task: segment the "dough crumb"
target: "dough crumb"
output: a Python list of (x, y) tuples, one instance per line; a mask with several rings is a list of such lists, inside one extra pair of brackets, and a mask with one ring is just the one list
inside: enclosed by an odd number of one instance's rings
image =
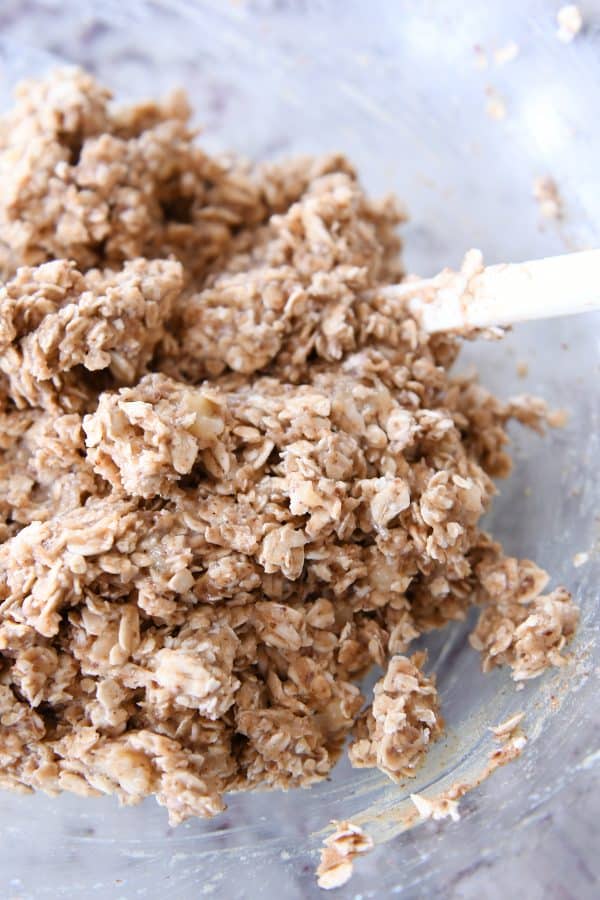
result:
[(410, 798), (417, 809), (422, 820), (431, 819), (438, 821), (446, 818), (450, 818), (455, 822), (460, 821), (459, 805), (458, 800), (450, 798), (442, 794), (438, 797), (431, 798), (427, 798), (419, 794), (411, 793)]
[(519, 55), (519, 46), (515, 41), (511, 40), (508, 43), (494, 51), (494, 59), (497, 66), (502, 66), (514, 60)]
[(574, 555), (573, 560), (573, 564), (575, 568), (579, 568), (588, 562), (590, 557), (589, 553), (585, 552), (579, 552)]
[(549, 176), (539, 176), (534, 179), (533, 188), (533, 196), (537, 200), (539, 207), (541, 213), (544, 217), (557, 220), (563, 218), (564, 212), (563, 202), (557, 185), (554, 179)]
[(569, 416), (567, 410), (563, 409), (556, 409), (558, 410), (553, 410), (548, 413), (547, 418), (548, 425), (553, 428), (561, 429), (565, 427), (568, 423)]
[(518, 712), (503, 722), (498, 725), (489, 727), (489, 729), (496, 738), (503, 740), (507, 739), (513, 734), (524, 718), (524, 712)]
[(519, 361), (516, 366), (516, 371), (519, 378), (526, 378), (529, 373), (529, 367), (528, 363), (524, 361)]
[(527, 737), (517, 729), (509, 734), (501, 747), (493, 751), (489, 756), (488, 770), (486, 777), (496, 769), (511, 762), (519, 757), (527, 744)]
[(349, 821), (337, 821), (333, 820), (331, 824), (335, 827), (335, 832), (324, 840), (324, 846), (321, 852), (321, 860), (316, 872), (319, 887), (328, 890), (340, 887), (352, 877), (354, 858), (371, 850), (374, 845), (370, 836), (365, 833), (361, 827)]
[(574, 4), (569, 4), (560, 8), (557, 14), (556, 18), (558, 26), (557, 33), (558, 39), (564, 43), (571, 43), (583, 28), (583, 17), (580, 8)]

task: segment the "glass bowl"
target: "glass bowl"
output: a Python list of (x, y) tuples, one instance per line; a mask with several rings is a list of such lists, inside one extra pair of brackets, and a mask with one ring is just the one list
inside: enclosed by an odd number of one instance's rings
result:
[[(97, 3), (5, 0), (2, 11), (0, 100), (6, 104), (15, 81), (66, 60), (84, 65), (124, 99), (155, 95), (180, 84), (189, 90), (207, 150), (231, 148), (253, 159), (341, 149), (356, 163), (371, 192), (396, 191), (412, 217), (403, 232), (408, 269), (427, 276), (445, 265), (457, 266), (466, 248), (479, 246), (488, 262), (527, 259), (600, 244), (600, 219), (597, 154), (600, 126), (590, 109), (600, 77), (599, 32), (590, 27), (569, 46), (557, 41), (554, 2), (450, 4), (348, 0), (342, 5), (298, 0)], [(344, 895), (362, 897), (444, 892), (458, 874), (501, 852), (512, 853), (558, 793), (563, 804), (575, 779), (597, 786), (599, 715), (597, 699), (599, 578), (600, 317), (589, 315), (521, 326), (501, 342), (466, 345), (458, 366), (477, 365), (483, 382), (503, 397), (522, 392), (538, 393), (569, 412), (568, 425), (542, 438), (514, 429), (514, 475), (501, 487), (487, 526), (512, 554), (533, 558), (552, 573), (552, 585), (567, 584), (582, 607), (582, 621), (568, 664), (517, 691), (504, 670), (482, 676), (477, 655), (466, 646), (467, 622), (427, 638), (431, 669), (436, 670), (448, 729), (413, 782), (396, 786), (378, 772), (355, 771), (342, 761), (330, 780), (309, 790), (230, 796), (228, 810), (213, 821), (194, 820), (170, 830), (165, 811), (152, 802), (120, 810), (115, 801), (3, 794), (0, 818), (0, 895), (23, 898), (123, 898), (168, 896), (184, 900), (201, 896), (302, 898), (318, 895), (313, 873), (328, 820), (350, 818), (364, 825), (379, 846), (359, 862)], [(455, 782), (476, 778), (495, 745), (487, 727), (522, 709), (529, 742), (523, 755), (461, 801), (461, 823), (428, 823), (401, 834), (413, 790), (432, 796)], [(563, 220), (544, 219), (531, 191), (535, 177), (554, 177), (565, 201)], [(515, 59), (501, 66), (492, 52), (514, 41), (520, 48)], [(573, 556), (587, 552), (590, 561), (576, 569)], [(516, 369), (526, 360), (529, 374), (520, 378)]]

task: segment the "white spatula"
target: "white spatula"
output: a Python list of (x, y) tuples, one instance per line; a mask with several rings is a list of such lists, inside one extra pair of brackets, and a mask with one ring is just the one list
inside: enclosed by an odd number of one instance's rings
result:
[(406, 298), (409, 309), (420, 321), (424, 329), (430, 333), (510, 325), (522, 321), (567, 315), (600, 309), (600, 250), (590, 250), (525, 262), (494, 265), (482, 268), (480, 251), (472, 250), (468, 252), (460, 272), (445, 270), (430, 279), (408, 279), (400, 284), (384, 288), (383, 293), (390, 297)]

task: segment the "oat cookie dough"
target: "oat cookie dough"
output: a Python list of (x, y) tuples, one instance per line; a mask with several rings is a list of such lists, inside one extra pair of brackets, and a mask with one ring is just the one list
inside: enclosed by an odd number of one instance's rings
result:
[[(153, 794), (173, 822), (220, 812), (228, 791), (308, 785), (329, 775), (348, 738), (355, 766), (378, 766), (394, 779), (410, 776), (444, 726), (434, 680), (424, 672), (423, 654), (408, 655), (414, 637), (482, 607), (472, 641), (486, 668), (509, 666), (519, 681), (564, 661), (564, 646), (577, 625), (577, 611), (564, 588), (545, 593), (548, 576), (530, 561), (508, 558), (478, 524), (495, 493), (493, 478), (509, 474), (506, 427), (510, 418), (541, 430), (548, 416), (542, 403), (526, 396), (501, 402), (475, 381), (450, 374), (459, 339), (425, 335), (400, 301), (383, 297), (380, 288), (403, 277), (396, 227), (403, 217), (392, 199), (374, 201), (365, 194), (350, 163), (339, 155), (252, 167), (234, 158), (210, 159), (197, 144), (184, 98), (115, 108), (107, 91), (78, 69), (65, 69), (19, 87), (14, 107), (0, 123), (0, 782), (5, 788), (114, 795), (127, 805)], [(375, 663), (385, 670), (370, 703), (361, 693), (361, 679)]]

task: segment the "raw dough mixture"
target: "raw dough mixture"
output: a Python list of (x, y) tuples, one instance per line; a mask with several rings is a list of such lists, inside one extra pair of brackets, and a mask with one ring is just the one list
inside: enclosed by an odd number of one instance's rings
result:
[[(540, 429), (548, 416), (542, 403), (526, 396), (502, 403), (472, 379), (449, 374), (460, 340), (425, 334), (400, 301), (383, 298), (378, 289), (402, 278), (396, 227), (402, 218), (393, 200), (371, 201), (342, 155), (250, 167), (237, 159), (210, 159), (197, 145), (184, 98), (114, 109), (108, 92), (79, 70), (67, 69), (19, 87), (14, 109), (0, 122), (0, 524), (0, 782), (9, 788), (115, 794), (127, 805), (153, 793), (174, 822), (222, 811), (227, 791), (306, 785), (328, 776), (350, 734), (353, 765), (378, 766), (394, 779), (411, 775), (443, 727), (434, 680), (423, 672), (424, 655), (404, 656), (416, 635), (464, 616), (472, 603), (482, 607), (472, 641), (486, 668), (507, 664), (519, 681), (563, 662), (562, 649), (576, 627), (577, 611), (564, 588), (542, 594), (549, 577), (532, 562), (510, 558), (477, 525), (495, 493), (492, 478), (510, 472), (505, 426), (510, 418)], [(386, 670), (367, 709), (359, 682), (375, 663)]]

